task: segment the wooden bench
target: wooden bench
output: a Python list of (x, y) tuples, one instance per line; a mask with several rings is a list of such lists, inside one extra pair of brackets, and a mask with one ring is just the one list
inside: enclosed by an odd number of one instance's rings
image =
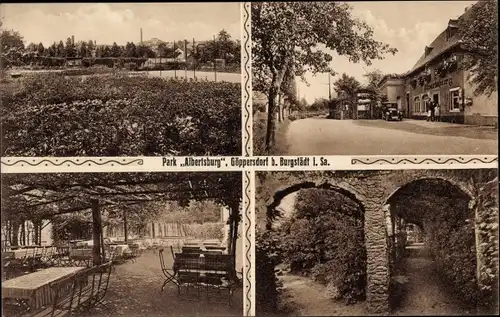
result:
[(78, 274), (67, 277), (57, 281), (50, 284), (50, 287), (54, 295), (53, 302), (52, 306), (33, 313), (28, 316), (33, 317), (58, 317), (69, 316), (74, 309), (74, 300), (77, 286), (77, 282), (76, 284)]

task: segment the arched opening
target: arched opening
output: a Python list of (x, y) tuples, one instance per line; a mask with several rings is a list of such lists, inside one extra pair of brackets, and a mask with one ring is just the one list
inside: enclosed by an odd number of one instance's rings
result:
[(427, 178), (413, 181), (394, 192), (387, 201), (390, 213), (388, 241), (390, 253), (391, 290), (391, 305), (393, 310), (411, 314), (457, 314), (470, 313), (470, 309), (477, 306), (479, 292), (476, 277), (476, 246), (474, 222), (474, 212), (469, 207), (471, 196), (459, 187), (443, 179)]
[[(367, 272), (364, 219), (365, 210), (363, 205), (353, 192), (326, 182), (321, 184), (310, 182), (303, 182), (276, 192), (267, 207), (266, 241), (257, 240), (256, 273), (257, 305), (258, 313), (263, 314), (284, 310), (293, 315), (297, 313), (294, 307), (304, 307), (305, 311), (312, 312), (316, 315), (330, 315), (332, 311), (342, 311), (347, 314), (356, 305), (347, 305), (362, 301), (366, 298)], [(271, 254), (273, 262), (269, 270), (277, 271), (277, 285), (282, 284), (285, 293), (277, 294), (277, 300), (267, 296), (271, 290), (267, 289), (259, 294), (260, 289), (268, 288), (274, 278), (271, 274), (265, 281), (262, 272), (264, 253)], [(275, 308), (272, 303), (281, 303)]]

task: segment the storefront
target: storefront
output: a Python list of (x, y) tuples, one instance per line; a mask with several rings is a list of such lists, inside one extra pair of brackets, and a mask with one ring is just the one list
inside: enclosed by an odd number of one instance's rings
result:
[[(407, 78), (406, 83), (406, 96), (405, 101), (410, 103), (406, 107), (411, 113), (410, 118), (419, 119), (426, 119), (428, 110), (430, 109), (431, 102), (437, 105), (435, 112), (440, 115), (440, 121), (456, 123), (464, 123), (464, 105), (463, 98), (464, 72), (457, 67), (457, 54), (444, 59), (432, 67), (428, 67), (426, 71), (417, 74)], [(443, 63), (451, 63), (456, 64), (447, 72), (440, 72), (439, 69)]]
[[(461, 61), (463, 57), (463, 52), (458, 34), (458, 28), (457, 19), (448, 21), (448, 26), (434, 41), (424, 48), (424, 53), (411, 70), (400, 76), (389, 76), (380, 82), (380, 87), (383, 92), (386, 86), (386, 95), (392, 98), (396, 97), (399, 110), (403, 111), (405, 117), (415, 119), (427, 119), (427, 113), (432, 103), (437, 104), (436, 108), (441, 121), (447, 122), (476, 125), (497, 125), (497, 113), (498, 97), (495, 92), (490, 96), (474, 94), (474, 87), (468, 79), (469, 72), (461, 68)], [(404, 77), (402, 81), (397, 80)]]

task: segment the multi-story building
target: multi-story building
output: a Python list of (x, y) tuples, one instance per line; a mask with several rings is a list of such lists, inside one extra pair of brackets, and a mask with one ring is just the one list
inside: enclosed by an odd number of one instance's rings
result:
[(441, 121), (479, 125), (497, 125), (498, 111), (497, 113), (498, 98), (495, 92), (491, 96), (474, 94), (474, 85), (468, 80), (469, 71), (461, 67), (464, 51), (461, 45), (462, 42), (458, 34), (458, 19), (450, 19), (447, 26), (424, 50), (423, 54), (413, 67), (413, 68), (400, 77), (391, 75), (385, 77), (379, 84), (379, 88), (385, 92), (390, 102), (397, 104), (398, 108), (403, 111), (405, 118), (425, 119), (431, 101), (436, 102), (439, 106)]

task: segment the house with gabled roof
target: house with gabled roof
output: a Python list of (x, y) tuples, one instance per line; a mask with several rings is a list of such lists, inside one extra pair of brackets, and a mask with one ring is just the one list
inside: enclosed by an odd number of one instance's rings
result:
[(379, 84), (379, 88), (387, 94), (389, 101), (395, 105), (403, 112), (405, 117), (425, 120), (432, 101), (439, 105), (441, 121), (479, 125), (497, 125), (498, 111), (497, 113), (498, 97), (494, 92), (491, 96), (474, 94), (474, 86), (468, 79), (469, 71), (461, 67), (464, 50), (459, 34), (458, 19), (450, 19), (445, 29), (430, 43), (424, 48), (421, 56), (412, 68), (402, 76), (389, 75), (384, 77)]

